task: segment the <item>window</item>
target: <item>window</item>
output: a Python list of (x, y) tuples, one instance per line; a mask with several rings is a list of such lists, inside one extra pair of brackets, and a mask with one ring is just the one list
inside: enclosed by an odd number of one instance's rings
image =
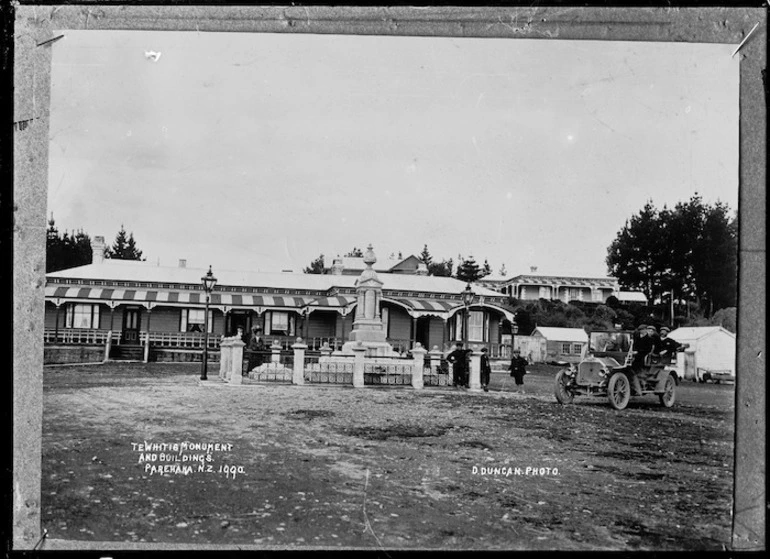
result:
[(545, 299), (549, 299), (550, 297), (550, 291), (549, 287), (545, 286), (541, 286), (539, 289), (539, 298)]
[(561, 353), (564, 354), (569, 354), (571, 349), (571, 344), (569, 343), (562, 343), (561, 346)]
[(572, 352), (573, 354), (580, 355), (582, 352), (582, 344), (578, 343), (574, 343), (576, 344), (573, 344)]
[(479, 342), (484, 341), (484, 311), (470, 311), (468, 319), (468, 341)]
[(575, 300), (582, 301), (583, 299), (583, 289), (579, 288), (570, 288), (569, 291), (569, 300)]
[(100, 316), (98, 305), (84, 304), (71, 304), (66, 307), (65, 324), (65, 328), (90, 329), (98, 329)]
[(602, 290), (598, 289), (594, 291), (594, 301), (598, 302), (602, 302), (604, 301), (603, 292)]
[[(181, 322), (180, 331), (185, 332), (198, 332), (202, 333), (204, 330), (204, 321), (205, 311), (202, 309), (181, 309)], [(208, 332), (212, 333), (213, 317), (213, 311), (209, 309), (208, 322)]]
[(293, 336), (295, 332), (295, 316), (285, 311), (269, 311), (265, 313), (265, 335), (276, 335)]

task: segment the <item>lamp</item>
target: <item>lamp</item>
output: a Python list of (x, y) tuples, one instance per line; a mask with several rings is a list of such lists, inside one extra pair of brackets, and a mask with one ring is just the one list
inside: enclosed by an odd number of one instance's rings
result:
[(474, 300), (475, 294), (472, 289), (470, 283), (467, 283), (466, 287), (461, 294), (463, 303), (465, 308), (464, 310), (463, 333), (463, 338), (464, 346), (467, 346), (468, 338), (467, 332), (468, 328), (469, 308), (472, 304)]
[(208, 320), (208, 313), (209, 309), (210, 295), (216, 284), (217, 278), (213, 276), (211, 265), (206, 275), (201, 278), (202, 283), (205, 294), (204, 330), (204, 342), (200, 380), (207, 380), (208, 341), (208, 331), (209, 327)]

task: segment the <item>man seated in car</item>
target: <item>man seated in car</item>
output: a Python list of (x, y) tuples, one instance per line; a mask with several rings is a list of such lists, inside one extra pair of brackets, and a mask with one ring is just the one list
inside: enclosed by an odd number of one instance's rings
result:
[(676, 351), (677, 352), (689, 347), (689, 344), (682, 344), (669, 337), (670, 328), (664, 326), (661, 328), (660, 337), (657, 343), (656, 352), (660, 354), (663, 357), (675, 360)]
[(631, 377), (633, 395), (641, 395), (641, 384), (639, 380), (638, 375), (645, 366), (645, 360), (646, 356), (654, 351), (654, 341), (650, 334), (650, 329), (655, 332), (655, 328), (643, 324), (639, 326), (634, 334), (633, 349), (634, 353), (631, 367), (632, 373)]

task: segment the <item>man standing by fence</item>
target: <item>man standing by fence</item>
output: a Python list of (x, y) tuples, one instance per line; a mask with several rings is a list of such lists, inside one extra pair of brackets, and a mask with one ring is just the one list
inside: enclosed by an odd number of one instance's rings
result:
[(447, 361), (453, 365), (453, 384), (455, 387), (462, 386), (468, 388), (468, 357), (469, 351), (464, 349), (462, 342), (456, 342), (456, 349), (447, 356)]

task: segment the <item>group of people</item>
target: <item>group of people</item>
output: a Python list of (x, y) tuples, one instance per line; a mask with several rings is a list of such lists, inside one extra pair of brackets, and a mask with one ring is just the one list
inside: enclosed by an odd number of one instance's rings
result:
[[(457, 342), (453, 351), (449, 353), (446, 359), (453, 367), (453, 386), (460, 389), (460, 387), (469, 388), (470, 368), (470, 357), (472, 350), (464, 349), (462, 342)], [(523, 379), (526, 372), (527, 360), (521, 357), (519, 350), (515, 350), (509, 368), (510, 374), (515, 380), (518, 392), (523, 393)], [(483, 390), (488, 391), (491, 373), (491, 367), (488, 354), (488, 350), (486, 347), (481, 349), (480, 366), (480, 383)]]
[(633, 349), (634, 353), (631, 367), (634, 373), (632, 380), (633, 391), (637, 394), (641, 394), (641, 385), (637, 374), (648, 364), (646, 361), (648, 356), (659, 356), (662, 358), (667, 358), (689, 345), (687, 344), (681, 344), (668, 336), (671, 328), (665, 327), (661, 327), (660, 332), (652, 325), (641, 324), (633, 334)]
[(660, 330), (660, 335), (655, 326), (642, 324), (636, 330), (633, 337), (633, 344), (634, 356), (632, 365), (635, 370), (639, 370), (643, 366), (647, 355), (658, 355), (667, 357), (675, 353), (680, 349), (687, 346), (685, 344), (681, 344), (669, 337), (670, 328), (664, 326)]

